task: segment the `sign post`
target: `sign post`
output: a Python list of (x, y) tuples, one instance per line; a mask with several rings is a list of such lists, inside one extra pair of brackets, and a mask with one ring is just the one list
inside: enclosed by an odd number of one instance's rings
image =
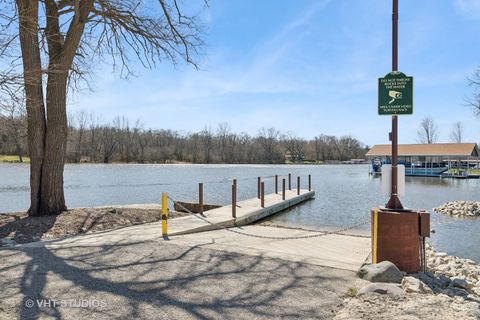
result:
[(389, 261), (393, 262), (400, 270), (414, 273), (420, 270), (424, 260), (420, 261), (420, 257), (425, 250), (423, 238), (430, 236), (426, 231), (429, 227), (429, 216), (426, 212), (404, 209), (400, 201), (399, 196), (404, 194), (405, 190), (404, 177), (404, 167), (398, 165), (398, 115), (413, 114), (413, 78), (398, 71), (398, 0), (393, 0), (392, 29), (392, 71), (384, 77), (378, 80), (378, 115), (392, 115), (392, 130), (389, 137), (392, 143), (391, 156), (391, 166), (382, 164), (382, 189), (391, 196), (385, 208), (375, 208), (371, 209), (372, 233), (372, 262)]
[[(379, 84), (381, 83), (388, 91), (388, 96), (394, 100), (390, 104), (396, 103), (396, 104), (403, 100), (403, 92), (408, 93), (409, 90), (397, 88), (388, 89), (386, 83), (389, 83), (391, 78), (393, 83), (397, 84), (397, 79), (405, 79), (404, 77), (398, 78), (396, 76), (398, 72), (398, 0), (393, 0), (392, 25), (392, 77), (386, 77), (386, 81), (382, 82), (382, 79), (379, 80)], [(390, 136), (392, 143), (392, 189), (390, 198), (386, 206), (388, 209), (399, 210), (403, 210), (403, 207), (398, 196), (397, 189), (398, 184), (397, 180), (398, 152), (398, 118), (397, 113), (393, 113), (392, 118), (392, 131)], [(405, 84), (410, 83), (413, 87), (413, 81), (405, 82)], [(384, 100), (379, 98), (379, 112), (380, 110), (380, 102)], [(387, 90), (379, 90), (379, 96), (381, 92)], [(411, 90), (412, 96), (413, 98), (413, 93)]]

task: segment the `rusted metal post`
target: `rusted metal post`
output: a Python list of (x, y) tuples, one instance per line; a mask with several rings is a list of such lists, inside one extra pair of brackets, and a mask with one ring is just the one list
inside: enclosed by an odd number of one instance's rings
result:
[(308, 191), (311, 191), (311, 174), (309, 174), (308, 177)]
[(257, 180), (257, 198), (261, 199), (260, 198), (260, 191), (261, 181), (261, 177), (258, 177)]
[[(392, 155), (392, 185), (391, 196), (386, 206), (387, 208), (392, 209), (402, 210), (403, 207), (398, 196), (397, 187), (398, 189), (398, 116), (393, 114), (392, 119), (392, 130), (391, 134), (392, 148), (391, 157)], [(392, 27), (392, 71), (398, 71), (398, 0), (393, 0)]]
[(285, 178), (283, 178), (282, 181), (282, 200), (285, 200), (286, 183), (286, 182)]
[(261, 207), (264, 208), (265, 204), (265, 193), (264, 182), (261, 182)]
[(204, 195), (203, 191), (203, 183), (199, 183), (199, 213), (202, 214), (203, 214)]
[(232, 185), (232, 217), (235, 218), (236, 218), (236, 212), (237, 194), (237, 187), (235, 179), (234, 181), (235, 181)]
[(298, 176), (297, 179), (297, 195), (300, 195), (300, 176)]
[(278, 194), (278, 175), (275, 175), (275, 194)]
[(291, 190), (291, 175), (289, 172), (288, 177), (288, 190)]

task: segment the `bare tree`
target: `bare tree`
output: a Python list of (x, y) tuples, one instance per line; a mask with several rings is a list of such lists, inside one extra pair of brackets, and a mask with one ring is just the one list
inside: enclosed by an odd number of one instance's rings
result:
[(145, 67), (150, 68), (165, 60), (175, 63), (180, 59), (197, 66), (194, 59), (202, 42), (200, 38), (201, 30), (197, 16), (190, 16), (183, 13), (177, 0), (158, 0), (159, 10), (152, 10), (151, 6), (140, 0), (89, 0), (75, 1), (53, 0), (0, 0), (0, 30), (2, 34), (0, 41), (0, 52), (12, 68), (1, 72), (0, 79), (3, 86), (23, 75), (23, 80), (28, 118), (28, 143), (31, 161), (30, 172), (31, 202), (29, 213), (35, 215), (57, 214), (66, 209), (63, 186), (63, 172), (66, 154), (68, 128), (66, 106), (68, 86), (76, 87), (78, 80), (84, 79), (96, 60), (109, 56), (114, 66), (119, 66), (121, 76), (128, 76), (133, 72), (129, 63), (132, 58), (141, 62)]
[(478, 68), (468, 80), (471, 87), (473, 87), (473, 92), (471, 97), (466, 98), (466, 101), (467, 105), (471, 107), (473, 111), (476, 116), (480, 116), (480, 68)]
[(285, 148), (290, 155), (290, 160), (295, 161), (302, 161), (305, 159), (306, 155), (306, 148), (307, 142), (303, 139), (299, 138), (296, 136), (291, 132), (287, 132), (286, 134), (282, 136), (282, 142)]
[(19, 158), (19, 162), (23, 162), (24, 148), (22, 147), (24, 138), (26, 135), (26, 122), (24, 104), (23, 97), (14, 96), (12, 99), (0, 100), (0, 116), (4, 116), (3, 126), (6, 130), (7, 138), (12, 142), (15, 147), (15, 152)]
[(88, 125), (89, 118), (86, 112), (82, 110), (73, 115), (73, 121), (72, 126), (75, 127), (76, 131), (76, 136), (74, 156), (74, 161), (75, 163), (79, 163), (82, 155), (82, 143), (84, 142), (85, 134), (86, 129)]
[(94, 114), (90, 114), (89, 125), (89, 145), (88, 149), (89, 151), (90, 161), (96, 162), (98, 161), (101, 147), (101, 133), (102, 129), (100, 125), (101, 120), (98, 118), (96, 118)]
[(103, 163), (108, 164), (106, 163), (110, 163), (116, 150), (118, 145), (118, 141), (116, 139), (117, 136), (115, 128), (108, 125), (107, 125), (102, 128), (102, 129)]
[(259, 132), (257, 140), (263, 149), (265, 159), (267, 163), (275, 163), (278, 157), (277, 154), (277, 146), (280, 135), (279, 131), (273, 128), (265, 129), (267, 128), (262, 128)]
[(204, 152), (203, 162), (208, 164), (212, 162), (212, 158), (213, 140), (213, 133), (210, 127), (205, 127), (200, 133), (201, 140), (202, 144), (202, 148)]
[(463, 122), (458, 122), (454, 123), (450, 133), (450, 139), (451, 141), (456, 143), (460, 143), (463, 141), (464, 131), (464, 127), (462, 123)]
[(433, 118), (429, 117), (425, 117), (422, 121), (417, 132), (418, 138), (418, 142), (426, 144), (430, 144), (435, 143), (438, 141), (438, 128), (433, 119)]
[(228, 158), (227, 150), (228, 146), (229, 139), (230, 133), (230, 127), (228, 123), (220, 123), (218, 126), (217, 133), (217, 137), (219, 141), (219, 148), (220, 158), (222, 162), (226, 162)]

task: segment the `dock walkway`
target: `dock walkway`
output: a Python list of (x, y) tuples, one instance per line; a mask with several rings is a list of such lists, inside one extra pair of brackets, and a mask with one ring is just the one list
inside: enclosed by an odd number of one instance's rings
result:
[(264, 207), (262, 209), (260, 199), (255, 198), (237, 202), (236, 214), (236, 218), (232, 218), (232, 206), (229, 205), (214, 209), (205, 211), (203, 216), (198, 214), (173, 219), (168, 221), (168, 232), (169, 236), (181, 235), (186, 234), (228, 228), (250, 224), (296, 205), (312, 198), (315, 196), (315, 192), (301, 189), (299, 195), (297, 195), (297, 190), (285, 190), (285, 200), (282, 200), (282, 193), (276, 194), (274, 193), (265, 195)]

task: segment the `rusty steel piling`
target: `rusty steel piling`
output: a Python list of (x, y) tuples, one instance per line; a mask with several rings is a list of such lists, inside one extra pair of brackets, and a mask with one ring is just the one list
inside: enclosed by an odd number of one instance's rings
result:
[(275, 194), (278, 194), (278, 175), (275, 175)]
[(261, 182), (261, 207), (264, 208), (265, 206), (265, 186), (264, 182)]
[(300, 195), (300, 176), (298, 176), (297, 179), (297, 195)]
[(261, 177), (257, 177), (257, 198), (261, 199), (260, 198), (260, 191), (261, 181)]
[(199, 213), (202, 214), (203, 214), (204, 195), (203, 184), (203, 183), (199, 183)]

